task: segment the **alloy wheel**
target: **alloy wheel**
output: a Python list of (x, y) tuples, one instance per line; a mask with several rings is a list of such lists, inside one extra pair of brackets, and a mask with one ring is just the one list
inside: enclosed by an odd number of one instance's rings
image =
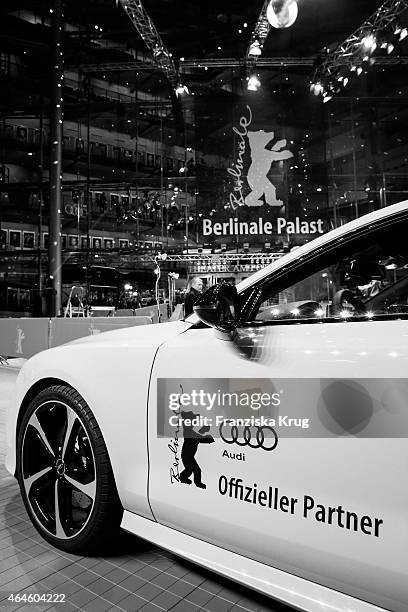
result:
[(23, 437), (21, 449), (22, 480), (27, 500), (33, 516), (43, 530), (52, 536), (64, 540), (77, 536), (85, 527), (92, 513), (96, 494), (96, 472), (94, 455), (89, 437), (80, 416), (66, 403), (55, 399), (44, 401), (34, 410), (27, 422)]

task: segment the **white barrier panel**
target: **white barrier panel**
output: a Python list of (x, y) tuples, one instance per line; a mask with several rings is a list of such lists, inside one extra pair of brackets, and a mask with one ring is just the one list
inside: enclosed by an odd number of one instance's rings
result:
[(41, 351), (49, 348), (49, 330), (50, 320), (47, 318), (0, 318), (0, 355), (12, 357), (17, 357), (28, 358)]
[[(158, 323), (158, 311), (156, 305), (149, 305), (151, 306), (146, 306), (135, 310), (136, 316), (147, 316), (151, 317), (154, 323)], [(161, 322), (167, 321), (168, 317), (167, 304), (160, 304)]]
[(126, 327), (130, 327), (149, 324), (152, 322), (150, 317), (142, 316), (132, 316), (130, 317), (99, 317), (95, 318), (91, 317), (87, 318), (55, 318), (51, 319), (49, 342), (49, 346), (53, 347), (84, 337)]
[(172, 321), (176, 321), (181, 319), (184, 318), (184, 308), (183, 304), (177, 304), (174, 311), (169, 320)]

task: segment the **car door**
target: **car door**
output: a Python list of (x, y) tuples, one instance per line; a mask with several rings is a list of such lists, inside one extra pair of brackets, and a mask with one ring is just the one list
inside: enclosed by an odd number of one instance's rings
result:
[(408, 539), (406, 524), (408, 445), (407, 376), (408, 354), (408, 250), (405, 244), (407, 222), (405, 217), (378, 227), (371, 226), (352, 236), (347, 235), (318, 254), (312, 252), (284, 273), (279, 272), (249, 288), (241, 298), (241, 319), (234, 334), (221, 333), (207, 327), (194, 327), (160, 347), (155, 361), (150, 385), (149, 410), (150, 502), (156, 521), (247, 557), (393, 610), (406, 610), (408, 598), (406, 554)]

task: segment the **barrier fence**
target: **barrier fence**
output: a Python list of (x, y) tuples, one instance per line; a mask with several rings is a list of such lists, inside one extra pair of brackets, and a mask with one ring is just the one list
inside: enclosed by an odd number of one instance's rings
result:
[[(139, 308), (134, 311), (136, 316), (147, 316), (151, 318), (153, 323), (158, 323), (158, 310), (156, 305), (150, 305), (152, 306), (147, 306)], [(162, 303), (164, 304), (160, 304), (160, 314), (161, 322), (168, 320), (167, 304)]]
[(65, 318), (18, 318), (0, 319), (0, 355), (7, 357), (15, 357), (28, 358), (43, 350), (63, 344), (75, 339), (121, 328), (150, 324), (154, 321), (151, 316), (130, 316), (129, 317)]

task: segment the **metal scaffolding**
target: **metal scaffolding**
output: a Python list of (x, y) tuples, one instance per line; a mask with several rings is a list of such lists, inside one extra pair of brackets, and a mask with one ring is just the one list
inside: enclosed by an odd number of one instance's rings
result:
[[(218, 264), (218, 263), (231, 264), (235, 262), (241, 262), (257, 264), (261, 267), (263, 267), (277, 260), (285, 254), (280, 252), (278, 253), (219, 253), (213, 254), (205, 253), (183, 254), (167, 254), (166, 261), (172, 263), (178, 262), (187, 263)], [(138, 262), (155, 262), (155, 254), (138, 255)]]
[(178, 74), (171, 54), (166, 47), (155, 26), (142, 4), (141, 0), (118, 0), (118, 3), (122, 6), (129, 18), (148, 48), (152, 52), (153, 58), (153, 63), (157, 65), (165, 74), (174, 89), (178, 86)]
[[(186, 72), (191, 69), (202, 68), (206, 68), (210, 69), (215, 68), (241, 67), (247, 65), (247, 58), (220, 58), (194, 59), (187, 59), (180, 63), (180, 72)], [(312, 56), (310, 57), (259, 57), (256, 62), (259, 67), (274, 67), (299, 66), (312, 67), (318, 56)]]
[(267, 8), (269, 4), (270, 0), (265, 0), (262, 7), (261, 11), (256, 24), (250, 38), (250, 43), (246, 53), (246, 57), (257, 63), (257, 56), (250, 55), (250, 50), (254, 43), (257, 41), (261, 50), (269, 33), (271, 26), (267, 18)]
[(133, 71), (152, 70), (156, 70), (157, 68), (156, 64), (151, 61), (142, 61), (133, 61), (113, 62), (81, 64), (80, 67), (81, 71), (85, 73), (95, 73), (116, 72)]
[[(168, 254), (166, 260), (166, 266), (172, 266), (177, 267), (177, 263), (187, 267), (190, 274), (214, 274), (220, 277), (227, 275), (242, 273), (248, 274), (264, 268), (268, 265), (278, 260), (285, 253), (219, 253), (215, 254), (201, 253), (196, 253), (192, 254)], [(153, 254), (142, 255), (137, 258), (140, 265), (150, 265), (156, 261)]]

